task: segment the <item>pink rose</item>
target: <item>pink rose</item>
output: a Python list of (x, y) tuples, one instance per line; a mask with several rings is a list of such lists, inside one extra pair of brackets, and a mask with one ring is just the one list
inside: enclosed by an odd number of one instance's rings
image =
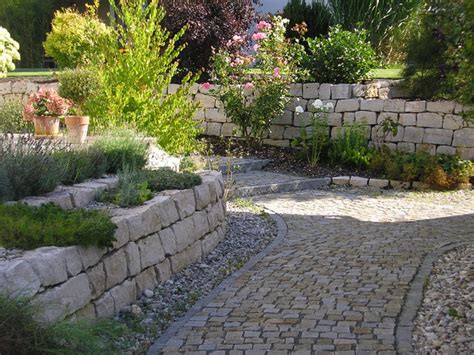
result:
[(254, 88), (254, 87), (253, 83), (249, 82), (247, 82), (246, 84), (245, 82), (244, 89), (246, 90), (250, 90)]
[(244, 36), (236, 35), (235, 34), (232, 38), (233, 41), (236, 42), (243, 42), (244, 40)]
[(273, 26), (269, 23), (265, 21), (260, 21), (257, 25), (257, 29), (260, 30), (271, 29), (272, 27)]
[(275, 67), (273, 71), (273, 76), (277, 78), (281, 78), (280, 69), (281, 68)]
[(252, 40), (256, 41), (261, 40), (266, 38), (268, 36), (265, 33), (261, 32), (257, 32), (252, 35)]
[(207, 90), (209, 90), (211, 88), (211, 84), (208, 82), (204, 82), (206, 83), (201, 84), (201, 88)]
[(260, 46), (259, 44), (254, 44), (253, 47), (254, 52), (255, 51), (259, 51), (257, 50), (261, 47)]

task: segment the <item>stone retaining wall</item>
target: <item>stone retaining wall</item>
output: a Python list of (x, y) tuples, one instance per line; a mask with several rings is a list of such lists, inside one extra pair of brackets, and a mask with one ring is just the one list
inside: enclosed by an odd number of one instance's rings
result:
[[(315, 83), (295, 84), (291, 85), (291, 93), (294, 98), (285, 111), (283, 115), (275, 120), (268, 135), (264, 138), (264, 143), (270, 145), (288, 147), (293, 139), (300, 135), (301, 127), (309, 127), (312, 108), (311, 104), (317, 99), (321, 99), (324, 103), (330, 102), (334, 103), (334, 109), (328, 115), (331, 137), (335, 137), (341, 130), (345, 123), (356, 122), (364, 124), (367, 128), (367, 135), (374, 144), (384, 144), (393, 149), (410, 152), (426, 150), (433, 154), (437, 153), (454, 154), (458, 152), (463, 158), (474, 160), (474, 125), (465, 123), (461, 116), (467, 109), (458, 103), (447, 101), (416, 101), (404, 99), (403, 91), (396, 85), (398, 81), (379, 80), (362, 84), (321, 84)], [(208, 93), (210, 92), (196, 85), (192, 89), (193, 98), (201, 103), (202, 110), (197, 112), (196, 119), (202, 121), (201, 126), (206, 135), (229, 137), (235, 135), (236, 126), (226, 117), (221, 103)], [(53, 81), (32, 81), (25, 79), (12, 81), (0, 81), (0, 103), (17, 99), (26, 99), (27, 95), (41, 87), (56, 88), (58, 84)], [(381, 128), (384, 121), (389, 118), (400, 125), (397, 134), (384, 136)], [(305, 110), (303, 114), (295, 115), (296, 106), (302, 106)], [(179, 85), (171, 84), (168, 89), (169, 94), (175, 92)]]
[[(34, 301), (45, 306), (44, 320), (55, 321), (66, 317), (93, 318), (110, 316), (139, 297), (145, 289), (151, 289), (192, 263), (211, 252), (225, 236), (225, 216), (224, 185), (222, 175), (217, 172), (203, 172), (203, 183), (193, 189), (163, 192), (141, 206), (128, 209), (119, 209), (113, 213), (113, 221), (118, 227), (115, 233), (116, 240), (112, 248), (82, 247), (46, 247), (27, 252), (21, 257), (0, 263), (0, 292), (33, 296)], [(43, 197), (27, 198), (24, 202), (36, 205), (48, 202), (55, 202), (65, 208), (86, 205), (97, 193), (114, 185), (114, 180), (99, 179), (92, 182), (81, 184)]]

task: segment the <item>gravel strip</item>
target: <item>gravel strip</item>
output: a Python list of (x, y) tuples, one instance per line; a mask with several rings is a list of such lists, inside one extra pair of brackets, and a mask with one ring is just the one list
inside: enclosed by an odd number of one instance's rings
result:
[(425, 288), (424, 300), (416, 318), (413, 339), (415, 353), (448, 354), (474, 354), (474, 244), (446, 253), (435, 264), (430, 277)]
[(130, 333), (116, 340), (118, 347), (125, 353), (145, 353), (147, 348), (156, 340), (171, 323), (186, 313), (197, 300), (208, 293), (230, 274), (244, 265), (248, 260), (266, 247), (278, 233), (274, 221), (257, 207), (250, 204), (244, 207), (238, 207), (232, 203), (228, 203), (227, 212), (227, 233), (224, 241), (217, 246), (215, 250), (200, 262), (194, 264), (177, 274), (154, 290), (145, 290), (141, 299), (131, 306), (124, 308), (115, 318), (128, 326)]

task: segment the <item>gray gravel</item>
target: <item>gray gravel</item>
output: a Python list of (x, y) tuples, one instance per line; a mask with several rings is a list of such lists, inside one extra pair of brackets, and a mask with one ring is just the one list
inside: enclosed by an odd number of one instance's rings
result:
[(443, 255), (435, 264), (431, 275), (426, 285), (424, 299), (415, 322), (415, 329), (413, 335), (415, 353), (448, 354), (474, 354), (474, 245), (454, 250)]
[(142, 298), (133, 305), (125, 308), (115, 318), (127, 325), (131, 333), (117, 340), (118, 346), (124, 353), (145, 353), (147, 348), (152, 344), (171, 323), (186, 313), (197, 300), (207, 294), (227, 276), (244, 265), (246, 261), (262, 250), (273, 240), (277, 233), (277, 229), (274, 220), (254, 206), (238, 207), (232, 203), (228, 203), (227, 212), (227, 233), (224, 241), (217, 246), (215, 250), (200, 262), (194, 264), (177, 274), (154, 290), (146, 290)]

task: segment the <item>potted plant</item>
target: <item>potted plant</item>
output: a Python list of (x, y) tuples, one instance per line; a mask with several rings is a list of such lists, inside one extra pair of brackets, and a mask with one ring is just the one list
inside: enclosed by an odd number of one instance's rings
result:
[(69, 142), (77, 144), (81, 144), (86, 141), (90, 119), (85, 113), (90, 99), (99, 88), (99, 82), (96, 75), (91, 71), (81, 68), (78, 68), (70, 70), (66, 70), (58, 74), (59, 86), (59, 92), (61, 96), (66, 98), (74, 104), (69, 111), (69, 114), (65, 118), (65, 123), (67, 127)]
[(44, 90), (40, 89), (39, 91), (30, 95), (24, 108), (23, 114), (25, 119), (34, 123), (35, 133), (35, 137), (43, 137), (54, 138), (59, 136), (59, 129), (60, 117), (66, 115), (71, 105), (70, 101), (62, 97), (54, 90)]

